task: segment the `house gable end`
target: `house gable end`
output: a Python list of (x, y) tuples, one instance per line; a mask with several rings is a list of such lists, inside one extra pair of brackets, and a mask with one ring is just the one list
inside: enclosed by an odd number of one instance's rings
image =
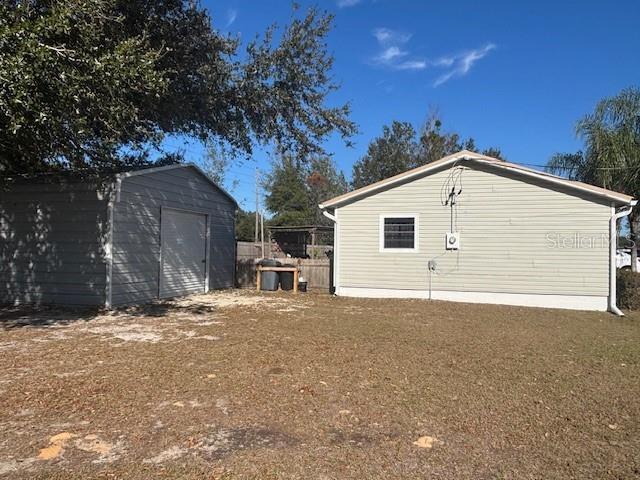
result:
[(514, 164), (471, 152), (463, 151), (434, 162), (400, 174), (329, 200), (319, 205), (321, 209), (340, 207), (374, 194), (394, 188), (456, 166), (463, 165), (471, 167), (480, 165), (490, 167), (493, 174), (508, 174), (513, 179), (542, 186), (560, 191), (564, 193), (598, 203), (614, 203), (618, 205), (635, 205), (636, 201), (630, 196), (591, 185), (569, 180), (543, 172), (540, 172)]

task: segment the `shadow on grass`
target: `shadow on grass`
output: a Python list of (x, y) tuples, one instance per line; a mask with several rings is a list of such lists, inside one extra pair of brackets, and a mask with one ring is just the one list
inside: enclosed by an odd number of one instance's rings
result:
[(209, 305), (180, 305), (170, 301), (159, 301), (153, 303), (142, 305), (120, 307), (109, 311), (96, 307), (31, 306), (9, 307), (0, 307), (0, 329), (9, 330), (26, 327), (35, 328), (43, 328), (68, 325), (79, 322), (89, 322), (102, 315), (109, 314), (116, 316), (123, 315), (134, 318), (158, 318), (173, 314), (208, 315), (217, 312), (217, 307)]
[(99, 309), (86, 307), (80, 308), (76, 308), (52, 306), (42, 306), (38, 307), (28, 306), (22, 306), (20, 307), (0, 307), (0, 328), (4, 330), (8, 330), (27, 327), (49, 327), (53, 326), (66, 325), (77, 322), (85, 322), (89, 321), (99, 313)]

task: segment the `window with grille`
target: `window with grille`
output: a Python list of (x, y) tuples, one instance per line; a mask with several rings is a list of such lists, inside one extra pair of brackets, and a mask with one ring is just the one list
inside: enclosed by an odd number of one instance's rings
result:
[(417, 251), (417, 217), (414, 215), (407, 215), (405, 216), (381, 216), (381, 250), (408, 251)]

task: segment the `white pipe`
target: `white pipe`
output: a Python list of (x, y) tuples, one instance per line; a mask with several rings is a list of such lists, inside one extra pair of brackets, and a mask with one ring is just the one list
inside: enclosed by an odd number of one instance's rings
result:
[(324, 210), (322, 212), (324, 216), (325, 216), (335, 223), (336, 221), (336, 220), (335, 216), (329, 213), (328, 211)]
[(616, 305), (617, 287), (616, 289), (617, 273), (616, 257), (617, 249), (617, 220), (630, 214), (632, 210), (632, 206), (627, 207), (622, 211), (615, 213), (615, 207), (611, 206), (614, 212), (610, 219), (610, 262), (609, 307), (609, 311), (619, 316), (624, 316), (623, 312)]
[[(338, 223), (335, 214), (330, 214), (327, 210), (322, 210), (322, 214), (326, 217), (330, 219), (335, 224), (334, 229), (334, 237), (333, 260), (333, 279), (334, 295), (337, 295), (338, 289), (337, 281), (338, 275), (337, 267), (338, 265), (337, 261), (338, 259), (337, 255), (338, 241)], [(334, 212), (337, 213), (337, 210)]]

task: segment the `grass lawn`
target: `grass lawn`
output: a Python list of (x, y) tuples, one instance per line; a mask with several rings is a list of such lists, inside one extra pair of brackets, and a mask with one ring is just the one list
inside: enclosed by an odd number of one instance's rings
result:
[(64, 310), (0, 310), (0, 475), (8, 478), (201, 479), (365, 479), (388, 478), (489, 479), (619, 479), (640, 477), (640, 313), (618, 318), (610, 314), (418, 301), (333, 298), (325, 295), (262, 295), (238, 291), (202, 295), (169, 303), (105, 314)]

